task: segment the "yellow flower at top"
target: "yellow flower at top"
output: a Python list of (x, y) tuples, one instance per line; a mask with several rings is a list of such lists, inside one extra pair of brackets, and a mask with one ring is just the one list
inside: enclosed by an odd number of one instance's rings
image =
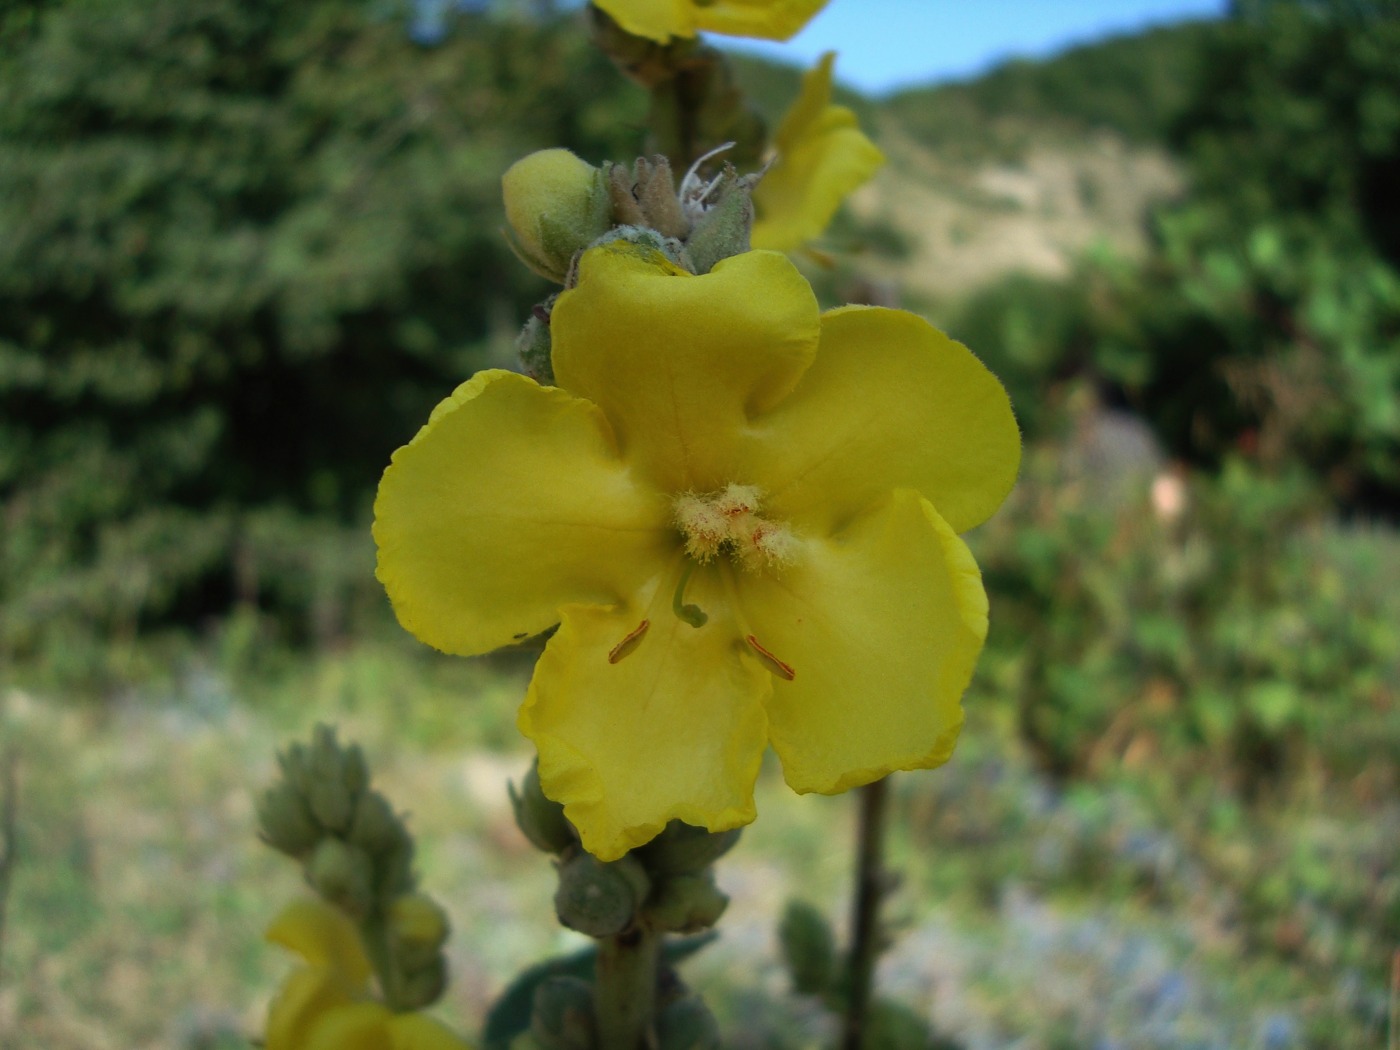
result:
[(470, 1050), (470, 1046), (436, 1021), (417, 1013), (394, 1013), (370, 996), (371, 967), (354, 924), (340, 912), (322, 901), (308, 900), (292, 904), (280, 914), (267, 932), (267, 939), (296, 953), (306, 963), (290, 975), (270, 1007), (264, 1050)]
[(593, 0), (594, 5), (606, 13), (626, 32), (663, 43), (677, 37), (694, 37), (698, 31), (775, 40), (787, 40), (798, 32), (826, 4), (827, 0)]
[(977, 566), (958, 534), (992, 515), (1015, 481), (1020, 439), (1004, 389), (972, 354), (912, 313), (864, 306), (821, 312), (808, 283), (782, 253), (754, 251), (726, 259), (702, 277), (687, 273), (654, 251), (617, 241), (584, 253), (576, 287), (559, 295), (551, 321), (556, 388), (501, 370), (481, 372), (438, 406), (413, 440), (395, 453), (374, 505), (379, 575), (405, 628), (449, 654), (480, 654), (559, 626), (539, 660), (517, 722), (539, 751), (539, 778), (597, 857), (610, 861), (652, 838), (673, 818), (717, 832), (754, 819), (753, 789), (764, 749), (775, 748), (789, 786), (800, 792), (840, 792), (896, 770), (937, 766), (950, 756), (962, 721), (961, 699), (986, 635), (987, 605)]
[(776, 160), (755, 188), (753, 197), (757, 216), (752, 233), (752, 246), (790, 252), (821, 235), (846, 196), (869, 179), (885, 161), (883, 154), (860, 129), (855, 115), (849, 108), (832, 104), (832, 71), (836, 53), (829, 52), (804, 77), (802, 91), (775, 134)]

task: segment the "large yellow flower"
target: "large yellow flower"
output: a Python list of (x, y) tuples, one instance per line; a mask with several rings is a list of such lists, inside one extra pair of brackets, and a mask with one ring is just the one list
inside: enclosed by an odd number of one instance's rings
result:
[(552, 318), (556, 388), (504, 371), (481, 372), (444, 401), (386, 471), (375, 503), (379, 572), (403, 626), (447, 653), (479, 654), (560, 625), (540, 658), (518, 721), (538, 749), (543, 790), (561, 803), (589, 851), (607, 861), (652, 838), (671, 818), (719, 831), (754, 819), (753, 786), (765, 746), (771, 743), (796, 791), (838, 792), (900, 769), (935, 766), (948, 759), (962, 720), (960, 700), (985, 637), (986, 601), (977, 567), (957, 534), (988, 518), (1014, 483), (1020, 440), (1003, 388), (969, 352), (911, 313), (852, 306), (820, 314), (810, 286), (783, 254), (761, 251), (731, 257), (701, 277), (679, 270), (656, 253), (615, 242), (584, 254), (577, 287), (559, 296)]
[(321, 901), (306, 900), (287, 907), (268, 929), (267, 938), (301, 956), (306, 965), (293, 972), (270, 1007), (264, 1050), (471, 1050), (467, 1044), (431, 1018), (415, 1013), (396, 1014), (369, 996), (371, 968), (354, 925), (339, 911)]
[(593, 0), (594, 5), (604, 11), (628, 33), (664, 43), (675, 37), (693, 37), (699, 31), (738, 36), (777, 40), (786, 40), (793, 36), (826, 4), (827, 0)]
[(849, 108), (831, 104), (834, 52), (829, 52), (804, 77), (802, 91), (775, 134), (776, 160), (753, 191), (757, 218), (752, 231), (753, 247), (793, 251), (822, 233), (846, 196), (869, 179), (884, 162), (883, 153), (861, 132), (855, 115)]

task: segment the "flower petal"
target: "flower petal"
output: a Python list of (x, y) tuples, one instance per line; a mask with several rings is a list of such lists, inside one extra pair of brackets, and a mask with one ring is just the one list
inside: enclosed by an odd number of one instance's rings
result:
[(317, 967), (299, 969), (290, 975), (270, 1005), (264, 1043), (265, 1050), (306, 1050), (312, 1033), (327, 1016), (353, 1003), (356, 997), (352, 990), (335, 970)]
[(694, 21), (699, 30), (722, 34), (785, 41), (800, 31), (811, 18), (825, 6), (827, 0), (714, 0), (708, 3), (694, 4)]
[(761, 180), (753, 193), (757, 216), (752, 233), (753, 247), (786, 251), (794, 250), (822, 234), (846, 196), (869, 179), (884, 162), (883, 154), (860, 129), (855, 115), (848, 107), (831, 105), (833, 52), (829, 52), (804, 76), (802, 92), (775, 135), (777, 161)]
[(612, 425), (623, 455), (666, 492), (709, 491), (727, 484), (749, 414), (770, 408), (791, 391), (815, 354), (821, 319), (810, 285), (783, 255), (753, 251), (722, 261), (707, 275), (695, 276), (667, 262), (659, 252), (615, 241), (583, 255), (578, 287), (561, 295), (552, 313), (553, 363), (559, 385), (600, 405)]
[[(740, 635), (715, 566), (697, 569), (686, 588), (685, 599), (708, 613), (708, 623), (696, 629), (672, 612), (672, 597), (680, 572), (679, 564), (673, 573), (658, 576), (632, 600), (618, 607), (570, 606), (540, 659), (518, 719), (519, 729), (537, 745), (540, 759), (539, 772), (545, 794), (561, 803), (588, 851), (607, 862), (652, 839), (672, 818), (717, 831), (744, 825), (754, 819), (753, 789), (767, 737), (763, 702), (770, 676), (740, 655)], [(645, 621), (649, 625), (622, 656), (619, 646)]]
[(470, 1044), (446, 1027), (432, 1018), (416, 1013), (395, 1015), (388, 1023), (392, 1050), (471, 1050)]
[(359, 986), (367, 982), (372, 971), (358, 932), (352, 921), (339, 910), (319, 900), (299, 900), (284, 908), (265, 933), (266, 939), (299, 955), (312, 967), (334, 972), (350, 985)]
[(797, 562), (777, 577), (760, 575), (740, 580), (742, 608), (758, 642), (793, 669), (791, 681), (776, 677), (768, 704), (771, 741), (782, 762), (786, 780), (795, 791), (833, 793), (875, 780), (896, 769), (932, 768), (950, 757), (962, 720), (961, 696), (969, 681), (987, 630), (987, 604), (976, 563), (963, 543), (926, 500), (904, 489), (833, 536), (808, 539)]
[(394, 1016), (386, 1006), (378, 1002), (367, 1001), (344, 1006), (328, 1012), (312, 1027), (304, 1044), (296, 1050), (397, 1050), (391, 1040), (390, 1025)]
[(379, 549), (377, 572), (405, 629), (442, 651), (466, 655), (482, 653), (535, 634), (557, 622), (559, 606), (572, 601), (614, 602), (644, 580), (673, 543), (668, 501), (636, 480), (616, 454), (607, 422), (596, 406), (508, 371), (481, 372), (438, 406), (414, 439), (396, 452), (381, 482), (375, 505), (374, 535)]
[(1006, 393), (994, 376), (966, 349), (911, 312), (870, 307), (846, 307), (823, 314), (821, 350), (794, 393), (774, 411), (754, 421), (741, 477), (765, 489), (767, 510), (827, 534), (895, 488), (913, 488), (929, 499), (957, 533), (983, 522), (997, 509), (1014, 483), (1020, 459), (1020, 437)]

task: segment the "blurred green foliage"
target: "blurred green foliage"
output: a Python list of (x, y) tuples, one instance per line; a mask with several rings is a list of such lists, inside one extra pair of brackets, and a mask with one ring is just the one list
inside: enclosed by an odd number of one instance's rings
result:
[(102, 646), (84, 650), (77, 640), (127, 636), (169, 620), (195, 625), (237, 603), (283, 614), (291, 637), (333, 639), (362, 602), (378, 605), (362, 531), (379, 472), (437, 401), (479, 366), (507, 359), (515, 329), (543, 287), (511, 258), (500, 235), (499, 174), (524, 152), (562, 143), (595, 160), (634, 153), (642, 101), (571, 25), (462, 15), (460, 29), (432, 51), (411, 44), (402, 17), (373, 18), (369, 5), (337, 2), (248, 4), (232, 0), (75, 1), (7, 4), (0, 13), (0, 498), (5, 512), (0, 558), (0, 661), (63, 662), (70, 677), (104, 673)]

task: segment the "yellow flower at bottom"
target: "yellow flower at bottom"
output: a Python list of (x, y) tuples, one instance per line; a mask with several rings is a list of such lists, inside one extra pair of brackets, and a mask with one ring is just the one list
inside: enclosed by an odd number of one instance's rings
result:
[(860, 129), (854, 113), (849, 108), (831, 104), (834, 52), (829, 52), (804, 76), (802, 93), (786, 115), (775, 136), (776, 161), (756, 186), (753, 197), (757, 214), (751, 241), (755, 248), (792, 251), (821, 235), (844, 199), (877, 171), (884, 162), (883, 154)]
[(577, 287), (559, 296), (551, 320), (556, 388), (503, 371), (481, 372), (442, 403), (385, 472), (375, 505), (378, 572), (402, 624), (423, 641), (452, 654), (483, 653), (559, 625), (537, 665), (518, 723), (538, 748), (543, 791), (562, 804), (589, 851), (608, 861), (649, 840), (673, 819), (719, 831), (754, 819), (753, 788), (763, 751), (771, 742), (795, 791), (838, 792), (901, 769), (935, 766), (949, 758), (962, 720), (961, 700), (985, 636), (987, 606), (977, 567), (957, 534), (989, 517), (1011, 488), (1019, 461), (1019, 436), (1004, 390), (974, 356), (913, 314), (862, 306), (820, 313), (812, 289), (784, 255), (760, 250), (726, 259), (704, 276), (691, 275), (652, 253), (618, 242), (584, 253)]
[(606, 13), (626, 32), (663, 43), (675, 37), (694, 37), (698, 31), (773, 40), (787, 40), (798, 32), (826, 4), (827, 0), (593, 0), (594, 5)]
[(290, 975), (270, 1007), (264, 1050), (470, 1050), (469, 1046), (440, 1024), (417, 1013), (394, 1014), (383, 1004), (370, 999), (369, 983), (371, 968), (354, 925), (340, 911), (322, 902), (307, 900), (286, 907), (266, 933), (267, 939), (299, 955), (306, 964)]

